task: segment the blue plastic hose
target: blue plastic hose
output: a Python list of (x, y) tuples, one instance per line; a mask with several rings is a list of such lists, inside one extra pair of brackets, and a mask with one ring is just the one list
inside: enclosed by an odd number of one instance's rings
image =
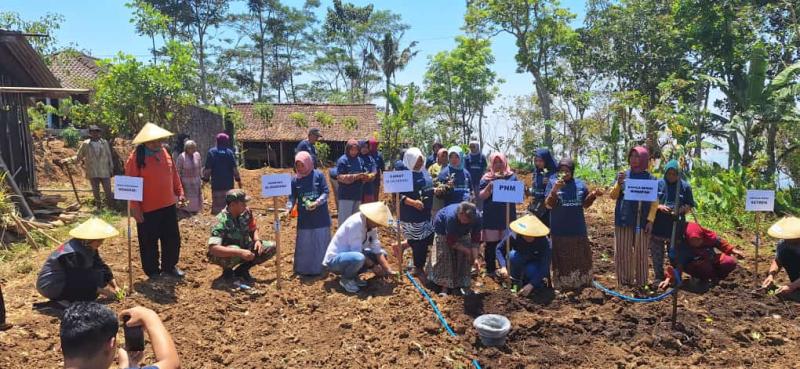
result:
[[(444, 317), (436, 304), (423, 288), (418, 284), (407, 270), (405, 273), (406, 276), (429, 303), (433, 309), (438, 319), (448, 333), (452, 336), (456, 336), (455, 332), (452, 330)], [(476, 359), (472, 359), (472, 363), (475, 369), (482, 369), (479, 363)]]
[[(647, 303), (660, 301), (676, 292), (678, 288), (677, 286), (666, 292), (660, 295), (648, 298), (638, 298), (630, 296), (624, 295), (616, 291), (614, 291), (605, 287), (596, 280), (592, 282), (595, 287), (608, 294), (619, 298), (627, 301), (639, 303)], [(679, 286), (681, 283), (681, 277), (680, 272), (677, 268), (673, 268), (673, 273), (675, 276), (677, 285)]]

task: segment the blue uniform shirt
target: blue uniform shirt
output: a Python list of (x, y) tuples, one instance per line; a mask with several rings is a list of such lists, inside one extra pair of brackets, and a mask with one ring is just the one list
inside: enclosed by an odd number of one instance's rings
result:
[[(550, 227), (551, 235), (558, 236), (583, 236), (587, 235), (587, 230), (584, 213), (583, 204), (588, 195), (589, 191), (584, 182), (578, 179), (574, 179), (567, 182), (557, 193), (558, 198), (555, 206), (550, 212)], [(552, 180), (548, 185), (546, 189), (546, 193), (550, 193), (556, 181)]]
[(231, 149), (227, 148), (221, 149), (217, 147), (212, 147), (208, 152), (206, 159), (205, 168), (211, 170), (211, 184), (212, 190), (216, 191), (229, 190), (234, 188), (234, 173), (237, 166), (235, 155)]
[[(338, 175), (355, 174), (364, 173), (362, 160), (359, 156), (351, 157), (345, 154), (340, 157), (337, 161), (337, 171)], [(363, 192), (362, 193), (363, 182), (359, 181), (356, 181), (350, 184), (339, 182), (338, 199), (343, 200), (350, 200), (361, 201)]]
[(442, 169), (438, 177), (438, 180), (443, 183), (447, 181), (451, 173), (454, 175), (454, 188), (444, 199), (446, 205), (454, 204), (470, 200), (472, 178), (469, 173), (465, 169), (455, 170), (449, 166)]

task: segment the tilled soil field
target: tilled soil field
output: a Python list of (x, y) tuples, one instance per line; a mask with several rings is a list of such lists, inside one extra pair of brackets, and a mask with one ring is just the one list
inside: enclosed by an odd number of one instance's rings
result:
[[(670, 321), (671, 299), (649, 304), (635, 304), (608, 297), (592, 287), (575, 293), (540, 292), (531, 299), (518, 298), (489, 278), (481, 277), (477, 295), (439, 297), (431, 293), (458, 337), (449, 337), (438, 322), (431, 308), (407, 279), (369, 277), (369, 286), (356, 295), (345, 295), (333, 275), (310, 281), (291, 276), (295, 229), (294, 219), (282, 221), (282, 289), (276, 289), (274, 261), (253, 269), (261, 294), (246, 294), (218, 281), (220, 269), (206, 263), (206, 243), (213, 218), (207, 214), (181, 221), (182, 243), (181, 267), (188, 273), (185, 281), (146, 281), (139, 265), (136, 243), (134, 239), (134, 294), (122, 302), (108, 303), (116, 311), (139, 304), (157, 310), (176, 340), (184, 368), (298, 368), (321, 367), (368, 368), (469, 368), (474, 357), (486, 368), (584, 367), (617, 368), (654, 367), (797, 367), (800, 359), (795, 345), (800, 336), (796, 305), (772, 297), (751, 295), (754, 284), (749, 264), (737, 269), (730, 278), (704, 292), (681, 291), (679, 298), (679, 322), (673, 331)], [(32, 303), (43, 300), (34, 290), (35, 270), (7, 281), (3, 289), (14, 329), (0, 333), (0, 368), (55, 368), (63, 366), (59, 350), (58, 318), (32, 310)], [(612, 205), (607, 198), (588, 211), (597, 280), (614, 287), (612, 257), (613, 240)], [(512, 329), (505, 348), (483, 347), (472, 325), (473, 318), (483, 313), (500, 313), (512, 319)], [(127, 284), (127, 241), (124, 235), (107, 242), (100, 250), (122, 284)], [(272, 200), (256, 199), (250, 205), (256, 210), (262, 237), (272, 239)], [(252, 194), (258, 194), (258, 176), (274, 170), (244, 171), (245, 188)], [(43, 261), (48, 251), (40, 251), (35, 256)], [(383, 232), (385, 246), (393, 237)], [(766, 266), (766, 258), (762, 258), (762, 271)]]

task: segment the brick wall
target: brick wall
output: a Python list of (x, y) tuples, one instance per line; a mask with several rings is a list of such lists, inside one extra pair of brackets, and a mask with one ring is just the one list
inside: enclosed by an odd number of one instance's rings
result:
[[(177, 119), (177, 127), (175, 141), (182, 134), (188, 135), (190, 139), (196, 142), (204, 162), (207, 153), (210, 148), (216, 145), (215, 136), (219, 133), (224, 131), (224, 124), (223, 117), (206, 109), (194, 106), (188, 106)], [(176, 147), (177, 142), (172, 142), (171, 147)]]

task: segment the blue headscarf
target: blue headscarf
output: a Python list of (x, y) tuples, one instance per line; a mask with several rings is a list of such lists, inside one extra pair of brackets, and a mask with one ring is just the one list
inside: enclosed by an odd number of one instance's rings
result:
[[(540, 148), (536, 150), (536, 158), (540, 158), (544, 161), (545, 165), (545, 169), (547, 169), (548, 173), (553, 174), (557, 171), (556, 163), (549, 149), (545, 148)], [(536, 168), (537, 173), (543, 171), (537, 168)]]
[(463, 151), (460, 146), (453, 146), (448, 149), (448, 158), (453, 154), (457, 154), (459, 157), (459, 165), (458, 167), (454, 167), (450, 164), (448, 162), (448, 166), (453, 170), (463, 170), (464, 166), (464, 156)]

